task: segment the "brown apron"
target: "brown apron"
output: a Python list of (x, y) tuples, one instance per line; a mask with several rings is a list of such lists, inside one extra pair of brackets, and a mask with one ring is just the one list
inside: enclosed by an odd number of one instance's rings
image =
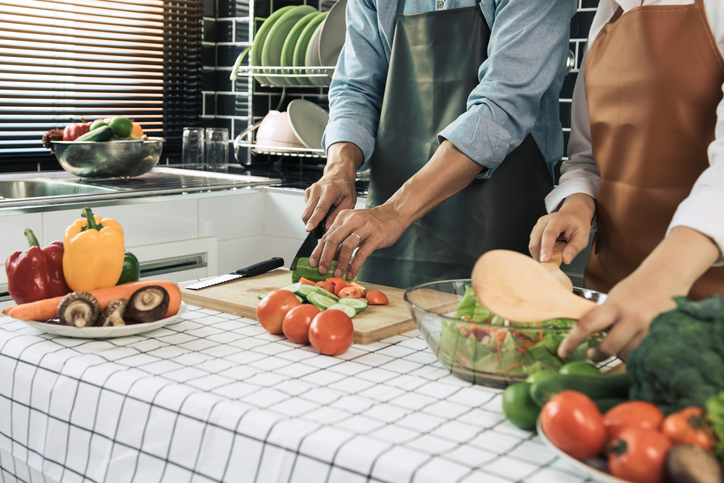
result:
[[(715, 137), (716, 109), (721, 99), (724, 79), (724, 62), (707, 21), (702, 0), (689, 5), (635, 7), (623, 16), (621, 7), (603, 28), (590, 48), (584, 74), (586, 95), (590, 117), (593, 156), (602, 176), (597, 198), (597, 230), (590, 261), (584, 273), (584, 286), (605, 292), (634, 271), (664, 237), (678, 205), (687, 197), (700, 174), (709, 167), (707, 148)], [(710, 269), (695, 283), (689, 295), (696, 299), (712, 293), (724, 293), (724, 267)]]

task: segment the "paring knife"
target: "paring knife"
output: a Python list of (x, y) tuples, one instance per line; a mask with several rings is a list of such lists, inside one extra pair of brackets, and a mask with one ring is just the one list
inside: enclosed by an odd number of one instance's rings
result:
[(215, 277), (185, 286), (184, 288), (192, 290), (198, 290), (224, 283), (244, 277), (249, 277), (265, 273), (273, 269), (283, 266), (284, 262), (283, 258), (279, 257), (273, 257), (271, 259), (240, 269), (235, 272)]
[(324, 228), (327, 218), (335, 207), (332, 206), (321, 222), (310, 232), (308, 234), (302, 245), (299, 249), (290, 266), (290, 270), (293, 271), (296, 269), (299, 259), (309, 257), (317, 246), (319, 239), (321, 239), (324, 234)]

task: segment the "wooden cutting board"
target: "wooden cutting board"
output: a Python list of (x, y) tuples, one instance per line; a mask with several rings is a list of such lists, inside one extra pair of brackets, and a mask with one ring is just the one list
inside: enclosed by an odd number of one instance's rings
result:
[[(259, 294), (264, 294), (291, 284), (291, 272), (286, 269), (277, 269), (261, 275), (245, 278), (196, 291), (181, 288), (183, 300), (188, 304), (256, 320), (255, 310), (259, 302)], [(412, 330), (416, 328), (409, 307), (402, 297), (406, 290), (359, 282), (369, 290), (378, 290), (384, 293), (390, 301), (389, 305), (379, 306), (372, 305), (352, 319), (355, 329), (354, 343), (367, 344)]]

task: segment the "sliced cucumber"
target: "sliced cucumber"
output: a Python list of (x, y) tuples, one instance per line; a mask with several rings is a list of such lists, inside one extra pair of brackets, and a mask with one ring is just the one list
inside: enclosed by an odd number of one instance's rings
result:
[(348, 316), (351, 318), (355, 317), (356, 313), (357, 313), (354, 307), (351, 306), (346, 304), (341, 303), (337, 303), (327, 308), (326, 310), (339, 310), (343, 312)]
[(325, 310), (331, 306), (335, 305), (337, 302), (335, 299), (321, 293), (317, 292), (313, 290), (307, 295), (307, 300), (316, 306), (321, 310)]
[(338, 303), (341, 304), (347, 305), (355, 309), (356, 313), (360, 313), (366, 309), (369, 303), (366, 299), (362, 298), (340, 298)]
[(317, 286), (313, 286), (312, 291), (325, 296), (333, 299), (336, 303), (339, 299), (337, 296), (321, 287)]
[(314, 286), (298, 282), (284, 287), (281, 289), (290, 291), (296, 295), (306, 298), (308, 294), (314, 287)]
[(269, 294), (267, 293), (261, 293), (258, 295), (258, 299), (261, 300)]

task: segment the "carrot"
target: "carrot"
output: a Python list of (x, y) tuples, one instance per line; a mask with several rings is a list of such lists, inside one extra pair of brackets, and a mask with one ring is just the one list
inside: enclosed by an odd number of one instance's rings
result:
[(303, 277), (300, 277), (299, 282), (303, 284), (310, 285), (315, 285), (315, 282), (309, 280)]
[[(143, 281), (129, 282), (121, 285), (93, 290), (89, 292), (99, 301), (102, 310), (110, 301), (120, 298), (129, 299), (134, 292), (140, 288), (152, 285), (159, 285), (166, 289), (169, 295), (169, 308), (164, 318), (174, 315), (178, 312), (181, 300), (181, 293), (179, 287), (173, 282), (158, 280), (145, 280)], [(57, 307), (63, 297), (55, 297), (29, 303), (4, 308), (3, 313), (16, 319), (27, 320), (43, 321), (57, 317)]]

